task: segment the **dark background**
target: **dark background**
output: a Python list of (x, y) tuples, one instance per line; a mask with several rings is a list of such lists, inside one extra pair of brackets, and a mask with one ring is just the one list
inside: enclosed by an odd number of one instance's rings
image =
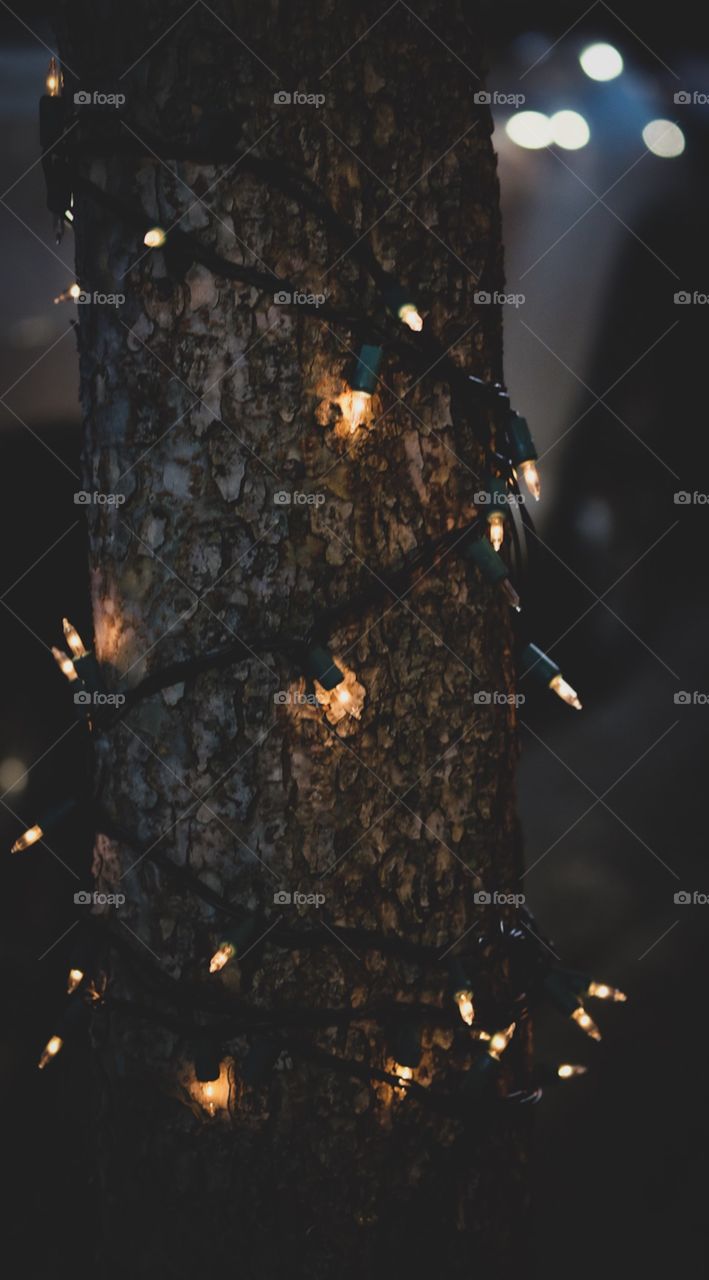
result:
[[(709, 291), (706, 252), (708, 106), (675, 106), (677, 89), (709, 91), (709, 65), (679, 7), (651, 14), (642, 6), (544, 4), (490, 9), (491, 89), (526, 95), (529, 110), (581, 110), (591, 126), (591, 141), (582, 151), (523, 151), (504, 134), (505, 111), (496, 116), (509, 292), (525, 293), (523, 306), (505, 308), (506, 376), (514, 404), (528, 416), (540, 449), (543, 489), (524, 608), (537, 643), (550, 650), (585, 701), (582, 715), (522, 684), (520, 800), (528, 869), (522, 887), (542, 929), (562, 958), (628, 991), (628, 1005), (593, 1009), (605, 1035), (599, 1046), (553, 1013), (539, 1012), (536, 1033), (539, 1060), (585, 1062), (591, 1069), (583, 1079), (546, 1092), (537, 1112), (534, 1170), (536, 1275), (554, 1276), (697, 1271), (703, 1256), (707, 1121), (700, 1031), (705, 1005), (707, 906), (674, 904), (678, 889), (707, 891), (703, 747), (709, 706), (675, 704), (677, 690), (707, 692), (705, 555), (709, 505), (674, 503), (675, 491), (709, 493), (702, 371), (707, 362), (705, 307), (674, 305), (677, 289)], [(74, 721), (70, 694), (45, 646), (60, 643), (63, 613), (90, 636), (84, 525), (72, 496), (78, 484), (79, 412), (73, 305), (52, 306), (52, 298), (74, 279), (72, 234), (56, 247), (44, 203), (35, 113), (52, 39), (44, 5), (24, 5), (18, 18), (0, 5), (1, 189), (3, 319), (0, 334), (0, 463), (2, 696), (0, 849), (6, 849), (46, 802), (66, 794), (81, 775), (85, 743)], [(21, 1242), (28, 1276), (65, 1259), (84, 1275), (96, 1209), (87, 1186), (88, 1151), (82, 1111), (86, 1065), (81, 1049), (68, 1045), (56, 1067), (40, 1076), (35, 1063), (62, 1002), (75, 888), (60, 858), (82, 874), (90, 860), (88, 834), (69, 825), (54, 842), (22, 857), (0, 856), (0, 988), (6, 1005), (0, 1054), (10, 1175), (18, 1195), (11, 1226)], [(595, 38), (609, 40), (625, 57), (625, 74), (606, 85), (589, 81), (578, 66), (578, 52)], [(640, 134), (646, 121), (657, 117), (678, 121), (687, 139), (684, 155), (668, 161), (647, 153)]]

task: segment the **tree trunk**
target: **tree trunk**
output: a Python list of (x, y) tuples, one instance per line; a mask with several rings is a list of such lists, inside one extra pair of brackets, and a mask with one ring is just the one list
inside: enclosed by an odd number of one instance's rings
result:
[[(84, 289), (125, 293), (125, 304), (79, 306), (85, 489), (127, 495), (124, 506), (88, 506), (95, 649), (109, 689), (126, 691), (157, 670), (242, 641), (247, 656), (197, 672), (135, 703), (112, 729), (95, 726), (95, 790), (104, 817), (93, 855), (96, 888), (128, 897), (113, 918), (106, 1005), (94, 1017), (97, 1160), (107, 1276), (288, 1275), (327, 1280), (383, 1274), (467, 1276), (491, 1261), (502, 1276), (519, 1260), (524, 1236), (524, 1135), (494, 1098), (478, 1113), (441, 1110), (375, 1074), (394, 1073), (397, 1015), (316, 1025), (318, 1011), (426, 1005), (443, 1016), (422, 1021), (423, 1049), (413, 1079), (431, 1096), (457, 1094), (479, 1048), (452, 1006), (447, 953), (459, 939), (462, 954), (488, 917), (473, 895), (480, 886), (510, 886), (520, 871), (513, 812), (514, 712), (509, 705), (474, 706), (475, 689), (511, 689), (509, 606), (458, 554), (446, 554), (394, 595), (380, 584), (414, 552), (473, 519), (481, 465), (481, 417), (465, 412), (436, 368), (412, 373), (386, 345), (369, 419), (352, 432), (343, 414), (352, 353), (367, 336), (325, 313), (383, 315), (380, 291), (365, 268), (368, 245), (382, 268), (413, 291), (430, 333), (462, 369), (485, 379), (502, 378), (499, 311), (476, 324), (473, 291), (503, 286), (496, 168), (488, 110), (472, 102), (482, 68), (479, 14), (465, 0), (426, 0), (417, 7), (336, 4), (334, 0), (223, 0), (217, 7), (71, 2), (62, 13), (62, 53), (83, 88), (126, 93), (122, 110), (83, 108), (81, 130), (100, 125), (112, 156), (84, 155), (79, 171), (117, 203), (112, 211), (79, 182), (75, 199), (77, 274)], [(167, 250), (146, 250), (128, 209), (169, 230), (176, 223), (218, 254), (327, 298), (319, 311), (274, 302), (275, 290), (228, 279)], [(322, 640), (365, 692), (360, 719), (296, 700), (313, 689), (290, 648), (329, 609), (340, 610)], [(176, 143), (214, 137), (226, 112), (234, 156), (266, 157), (313, 182), (352, 232), (351, 239), (252, 165), (173, 159)], [(264, 1022), (281, 1055), (261, 1083), (244, 1083), (254, 1010), (281, 1011), (284, 1023)], [(242, 960), (210, 975), (209, 959), (230, 924), (219, 897), (258, 921)], [(224, 1024), (214, 1107), (194, 1072), (202, 1027)], [(483, 1000), (505, 988), (504, 964), (493, 948), (475, 985)], [(443, 961), (427, 962), (367, 942), (372, 933), (436, 949)], [(282, 946), (284, 931), (315, 931), (320, 945)], [(324, 104), (273, 101), (283, 91), (326, 95)], [(282, 892), (324, 896), (321, 903), (273, 901)], [(172, 865), (201, 879), (202, 896), (175, 877)], [(149, 146), (126, 156), (128, 128)], [(279, 491), (323, 497), (281, 504)], [(507, 1058), (524, 1054), (518, 1033)], [(395, 339), (412, 335), (389, 320)]]

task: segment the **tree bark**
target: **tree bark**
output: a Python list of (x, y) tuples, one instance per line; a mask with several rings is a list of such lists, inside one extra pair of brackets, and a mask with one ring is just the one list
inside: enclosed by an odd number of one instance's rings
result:
[[(228, 1093), (212, 1118), (194, 1072), (196, 1025), (230, 1017), (243, 1004), (284, 1013), (404, 1003), (451, 1007), (447, 969), (334, 938), (337, 925), (447, 950), (488, 917), (472, 896), (480, 886), (509, 886), (520, 872), (512, 793), (516, 740), (513, 707), (473, 705), (475, 689), (512, 689), (509, 606), (459, 555), (446, 554), (398, 599), (389, 592), (337, 622), (326, 643), (366, 692), (361, 714), (328, 726), (318, 708), (291, 699), (308, 688), (287, 652), (263, 637), (304, 638), (321, 611), (355, 600), (429, 541), (472, 520), (481, 467), (480, 422), (465, 414), (436, 369), (419, 378), (386, 349), (370, 420), (351, 434), (341, 414), (347, 372), (362, 334), (299, 308), (278, 305), (267, 291), (145, 249), (135, 228), (80, 189), (75, 204), (77, 273), (84, 289), (126, 293), (125, 305), (78, 307), (85, 489), (127, 494), (123, 507), (87, 507), (96, 652), (109, 688), (125, 691), (156, 670), (242, 639), (254, 655), (181, 681), (138, 703), (110, 731), (96, 730), (94, 791), (108, 817), (93, 853), (96, 888), (128, 896), (113, 918), (106, 1007), (94, 1016), (96, 1154), (105, 1246), (99, 1274), (136, 1277), (216, 1275), (225, 1267), (247, 1280), (262, 1276), (467, 1275), (491, 1261), (504, 1276), (523, 1254), (525, 1141), (518, 1122), (491, 1101), (475, 1120), (442, 1112), (366, 1073), (393, 1070), (391, 1028), (364, 1021), (330, 1027), (283, 1026), (278, 1043), (287, 1050), (261, 1086), (246, 1086), (241, 1072), (254, 1034), (228, 1035), (220, 1047)], [(480, 13), (462, 0), (421, 0), (417, 8), (335, 4), (333, 0), (224, 0), (218, 5), (73, 3), (62, 14), (62, 53), (83, 87), (126, 93), (126, 105), (101, 120), (117, 136), (183, 141), (214, 134), (218, 115), (232, 115), (234, 156), (249, 149), (311, 179), (386, 271), (412, 289), (431, 332), (461, 368), (482, 378), (501, 379), (501, 330), (496, 308), (478, 324), (471, 294), (503, 284), (497, 178), (489, 112), (472, 101), (482, 71)], [(233, 262), (276, 273), (342, 311), (382, 315), (381, 298), (358, 253), (316, 214), (248, 167), (119, 154), (81, 160), (81, 174), (167, 230), (175, 223)], [(457, 1091), (477, 1051), (464, 1024), (423, 1026), (423, 1054), (413, 1079), (428, 1090)], [(224, 914), (177, 883), (167, 860), (260, 920), (258, 935), (242, 961), (210, 975), (207, 964), (226, 922)], [(292, 950), (269, 942), (268, 929), (319, 929), (323, 946)], [(505, 963), (492, 951), (475, 994), (505, 990)], [(277, 891), (324, 894), (324, 905), (273, 903)], [(274, 103), (278, 90), (325, 95), (324, 105)], [(363, 1064), (361, 1079), (317, 1060), (316, 1052)], [(274, 502), (281, 490), (324, 495), (321, 505)]]

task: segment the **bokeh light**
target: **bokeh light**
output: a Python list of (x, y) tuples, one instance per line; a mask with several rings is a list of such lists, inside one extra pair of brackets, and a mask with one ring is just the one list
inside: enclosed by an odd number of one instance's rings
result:
[(587, 76), (592, 79), (600, 82), (612, 80), (622, 72), (624, 66), (622, 57), (618, 50), (608, 43), (599, 42), (585, 48), (579, 56), (580, 65)]
[(654, 155), (664, 158), (672, 158), (681, 155), (685, 148), (685, 138), (681, 129), (671, 121), (660, 119), (649, 122), (643, 129), (642, 136), (646, 146)]
[(540, 149), (549, 145), (551, 141), (551, 122), (547, 116), (542, 113), (534, 111), (523, 111), (511, 116), (505, 126), (508, 137), (519, 146), (529, 149)]
[(584, 117), (572, 110), (562, 110), (555, 113), (550, 120), (552, 142), (565, 149), (574, 150), (584, 147), (590, 139), (590, 129)]

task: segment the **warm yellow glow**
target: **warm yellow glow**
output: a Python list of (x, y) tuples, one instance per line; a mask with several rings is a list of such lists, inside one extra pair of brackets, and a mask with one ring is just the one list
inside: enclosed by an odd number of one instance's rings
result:
[(562, 1079), (569, 1079), (586, 1073), (587, 1069), (585, 1065), (567, 1064), (561, 1064), (557, 1070), (557, 1075)]
[(318, 681), (314, 681), (315, 694), (319, 705), (332, 725), (336, 725), (348, 715), (356, 719), (361, 719), (366, 693), (364, 686), (359, 683), (353, 671), (346, 666), (339, 656), (334, 655), (335, 665), (343, 672), (345, 679), (332, 690), (326, 691)]
[(230, 1091), (230, 1083), (229, 1066), (227, 1061), (223, 1061), (220, 1065), (220, 1069), (218, 1079), (204, 1082), (193, 1079), (188, 1086), (190, 1094), (195, 1101), (200, 1105), (210, 1118), (214, 1118), (219, 1112), (227, 1110), (229, 1105)]
[(51, 56), (45, 82), (45, 87), (47, 95), (54, 97), (60, 96), (63, 85), (63, 79), (60, 67), (56, 58)]
[(473, 1000), (473, 994), (471, 990), (461, 990), (456, 993), (454, 997), (462, 1019), (469, 1027), (473, 1024), (475, 1014)]
[(87, 651), (76, 628), (71, 624), (67, 618), (63, 618), (63, 629), (65, 638), (68, 646), (72, 654), (75, 659), (81, 658), (87, 656)]
[(371, 394), (365, 391), (351, 391), (348, 396), (349, 402), (349, 427), (353, 431), (362, 424), (366, 417), (371, 403)]
[(236, 953), (236, 949), (231, 943), (223, 943), (213, 955), (210, 961), (209, 969), (210, 973), (220, 972), (234, 957)]
[(488, 521), (490, 541), (495, 551), (499, 552), (504, 540), (504, 517), (499, 513), (495, 513), (490, 516)]
[(74, 282), (65, 290), (53, 299), (54, 304), (62, 303), (66, 301), (73, 300), (75, 301), (81, 294), (81, 288), (79, 284)]
[(73, 662), (63, 650), (53, 646), (51, 652), (62, 674), (71, 682), (75, 681), (78, 677)]
[(541, 496), (541, 487), (539, 473), (535, 460), (527, 460), (521, 464), (520, 469), (528, 489), (535, 501), (539, 501)]
[(404, 1087), (413, 1080), (413, 1073), (412, 1068), (395, 1063), (394, 1066), (394, 1074), (398, 1077), (398, 1081), (401, 1086)]
[(398, 310), (398, 315), (402, 322), (415, 332), (420, 332), (423, 327), (423, 319), (417, 309), (413, 304), (405, 304)]
[(571, 1015), (573, 1019), (582, 1030), (591, 1038), (597, 1041), (601, 1041), (601, 1034), (596, 1024), (584, 1008), (580, 1006)]
[(340, 703), (345, 706), (351, 702), (352, 696), (348, 689), (343, 687), (338, 687), (335, 692), (335, 696)]
[(161, 228), (156, 226), (151, 228), (145, 233), (144, 240), (145, 247), (154, 248), (162, 247), (165, 243), (167, 238), (165, 231)]
[(582, 710), (582, 705), (575, 690), (568, 684), (561, 674), (554, 675), (548, 685), (564, 702), (578, 710)]
[(68, 975), (67, 990), (67, 994), (71, 994), (76, 990), (83, 980), (84, 976), (84, 972), (78, 968), (71, 968)]
[(40, 825), (36, 824), (24, 832), (15, 842), (11, 849), (11, 853), (18, 853), (23, 851), (41, 839), (44, 833)]
[(591, 982), (588, 987), (587, 994), (589, 997), (616, 1002), (627, 1002), (627, 995), (620, 990), (609, 986), (604, 983)]
[(509, 1044), (515, 1031), (516, 1023), (512, 1022), (505, 1030), (495, 1033), (491, 1038), (489, 1042), (488, 1052), (494, 1059), (498, 1060)]
[(57, 1035), (53, 1035), (45, 1046), (38, 1064), (40, 1070), (44, 1069), (50, 1060), (58, 1054), (62, 1047), (64, 1041)]

